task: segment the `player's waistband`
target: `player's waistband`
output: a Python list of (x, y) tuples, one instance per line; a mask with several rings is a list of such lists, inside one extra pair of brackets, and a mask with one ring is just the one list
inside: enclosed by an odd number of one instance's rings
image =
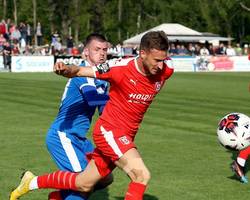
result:
[(138, 130), (139, 129), (135, 130), (132, 130), (128, 128), (122, 126), (118, 126), (107, 121), (100, 118), (99, 118), (96, 123), (94, 128), (93, 135), (97, 134), (101, 134), (100, 133), (99, 131), (101, 126), (105, 127), (108, 130), (110, 130), (119, 129), (121, 133), (122, 131), (124, 135), (127, 135), (133, 138), (134, 138)]

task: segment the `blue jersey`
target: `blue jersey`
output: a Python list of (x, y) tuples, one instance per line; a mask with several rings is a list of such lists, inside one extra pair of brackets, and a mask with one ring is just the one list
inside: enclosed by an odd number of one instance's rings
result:
[[(46, 142), (48, 150), (59, 169), (75, 172), (80, 172), (84, 170), (88, 164), (87, 153), (93, 152), (94, 147), (89, 139), (85, 138), (90, 126), (91, 121), (96, 109), (98, 108), (100, 114), (108, 98), (107, 91), (108, 87), (108, 83), (104, 81), (92, 78), (86, 78), (82, 77), (80, 78), (73, 78), (68, 80), (62, 98), (58, 114), (47, 133)], [(85, 200), (81, 193), (73, 191), (63, 190), (60, 194), (64, 200)]]
[(96, 108), (99, 108), (99, 112), (101, 112), (103, 107), (108, 99), (107, 90), (108, 86), (107, 82), (99, 80), (93, 78), (79, 77), (69, 79), (64, 91), (61, 101), (61, 103), (57, 117), (53, 123), (50, 128), (53, 129), (59, 130), (68, 134), (73, 134), (79, 137), (85, 137), (87, 132), (89, 129), (91, 122), (93, 114), (94, 115)]

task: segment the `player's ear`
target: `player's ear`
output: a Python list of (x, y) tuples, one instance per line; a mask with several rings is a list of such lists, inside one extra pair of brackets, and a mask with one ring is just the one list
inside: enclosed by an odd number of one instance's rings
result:
[(83, 50), (85, 56), (88, 56), (89, 54), (89, 49), (88, 48), (84, 48), (84, 52)]
[(140, 50), (140, 56), (143, 60), (146, 56), (146, 51), (144, 50)]

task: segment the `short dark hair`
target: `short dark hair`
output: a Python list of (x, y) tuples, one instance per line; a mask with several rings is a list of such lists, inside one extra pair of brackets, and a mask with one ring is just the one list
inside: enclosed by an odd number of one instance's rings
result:
[(101, 42), (107, 42), (107, 41), (104, 35), (97, 33), (93, 33), (89, 34), (86, 38), (85, 43), (84, 41), (84, 46), (86, 46), (93, 40), (97, 40)]
[(169, 44), (167, 36), (164, 31), (150, 31), (143, 35), (142, 39), (141, 40), (140, 46), (140, 50), (143, 50), (148, 51), (152, 49), (155, 49), (164, 51), (168, 51), (169, 47)]

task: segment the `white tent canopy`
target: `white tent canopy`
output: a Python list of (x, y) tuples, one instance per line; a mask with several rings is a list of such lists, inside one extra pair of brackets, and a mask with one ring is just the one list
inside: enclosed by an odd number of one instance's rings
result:
[(174, 23), (165, 23), (148, 30), (124, 41), (123, 42), (124, 46), (133, 45), (139, 45), (141, 39), (144, 34), (150, 31), (163, 31), (167, 34), (169, 41), (174, 42), (174, 41), (189, 42), (202, 42), (206, 41), (210, 42), (215, 41), (229, 41), (233, 39), (231, 38), (221, 37), (217, 35), (213, 34), (202, 33), (191, 29), (180, 24)]

